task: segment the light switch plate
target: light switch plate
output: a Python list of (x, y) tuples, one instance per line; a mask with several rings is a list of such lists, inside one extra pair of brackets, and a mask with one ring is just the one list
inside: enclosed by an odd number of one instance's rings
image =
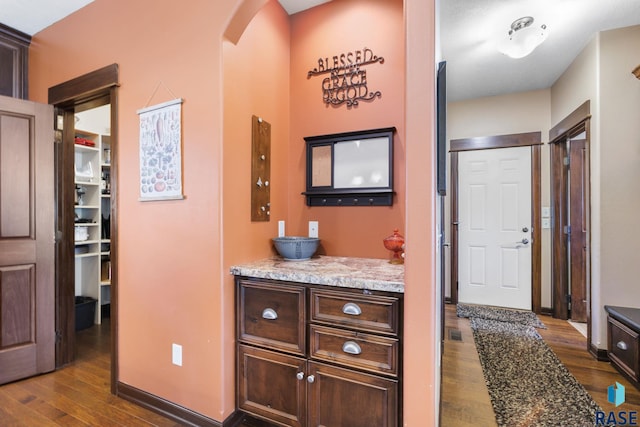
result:
[(542, 218), (549, 218), (550, 216), (550, 207), (542, 207)]
[(319, 236), (319, 228), (318, 221), (309, 221), (309, 230), (308, 237), (314, 238), (318, 238)]
[(172, 344), (172, 362), (173, 364), (178, 366), (182, 366), (182, 346), (176, 343)]

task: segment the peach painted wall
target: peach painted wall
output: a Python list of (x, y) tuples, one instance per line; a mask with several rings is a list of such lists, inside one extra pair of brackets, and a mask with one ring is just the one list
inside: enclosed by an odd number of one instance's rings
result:
[[(289, 17), (276, 0), (269, 0), (248, 25), (235, 45), (229, 41), (223, 41), (224, 101), (223, 178), (223, 285), (226, 290), (223, 306), (225, 322), (233, 332), (234, 322), (234, 277), (227, 273), (232, 265), (273, 256), (271, 238), (277, 236), (278, 220), (286, 220), (288, 193), (289, 89)], [(271, 125), (271, 152), (270, 161), (271, 175), (262, 179), (269, 179), (271, 207), (270, 222), (251, 222), (251, 213), (251, 174), (252, 115), (260, 117)], [(228, 336), (224, 346), (225, 360), (233, 360), (235, 356), (234, 336)], [(225, 369), (225, 384), (233, 388), (235, 381), (235, 369)]]
[[(339, 0), (290, 18), (290, 36), (281, 12), (271, 1), (254, 18), (235, 46), (222, 43), (222, 35), (238, 6), (261, 4), (254, 0), (190, 0), (189, 7), (167, 0), (96, 0), (87, 7), (35, 35), (30, 52), (30, 95), (34, 101), (47, 102), (47, 88), (114, 62), (120, 64), (118, 184), (120, 309), (119, 380), (217, 420), (224, 420), (234, 408), (233, 354), (229, 349), (235, 335), (231, 312), (232, 286), (227, 270), (230, 263), (269, 254), (270, 246), (265, 240), (274, 233), (276, 223), (251, 225), (233, 192), (247, 193), (245, 172), (235, 172), (248, 148), (233, 141), (246, 138), (251, 114), (259, 114), (272, 123), (274, 147), (272, 168), (284, 164), (288, 175), (274, 173), (273, 218), (286, 217), (289, 235), (306, 232), (306, 220), (320, 220), (320, 234), (330, 255), (387, 257), (380, 241), (396, 227), (404, 230), (407, 243), (404, 355), (405, 378), (404, 383), (404, 425), (412, 426), (434, 425), (437, 411), (436, 370), (437, 323), (434, 248), (435, 239), (433, 146), (434, 142), (435, 5), (433, 0), (404, 0), (404, 19), (401, 0)], [(396, 125), (396, 199), (393, 207), (367, 208), (364, 215), (356, 208), (310, 210), (299, 193), (304, 190), (304, 136)], [(169, 91), (183, 99), (183, 178), (185, 201), (139, 203), (136, 182), (138, 175), (138, 108), (174, 98)], [(382, 90), (382, 98), (350, 110), (323, 106), (318, 78), (306, 81), (306, 72), (315, 65), (319, 56), (337, 54), (366, 47), (385, 58), (385, 64), (367, 67), (371, 89)], [(263, 58), (257, 41), (264, 36), (277, 45), (277, 58), (285, 62), (287, 37), (291, 37), (290, 102), (276, 98), (268, 105), (269, 87), (249, 101), (235, 97), (244, 91), (229, 76), (253, 58)], [(281, 94), (283, 73), (276, 64), (259, 63), (258, 81), (277, 71), (274, 90)], [(171, 342), (183, 345), (183, 368), (171, 365)], [(285, 153), (275, 139), (281, 138), (290, 144)], [(249, 247), (237, 237), (236, 232), (251, 239)], [(163, 82), (156, 95), (149, 101), (157, 83)]]
[[(405, 159), (404, 101), (404, 59), (403, 4), (401, 0), (336, 0), (291, 16), (291, 132), (289, 168), (291, 172), (289, 188), (289, 224), (287, 235), (307, 235), (309, 220), (318, 220), (323, 254), (335, 256), (352, 256), (386, 258), (388, 254), (381, 241), (397, 228), (404, 234), (405, 177), (403, 172)], [(392, 207), (307, 207), (302, 193), (305, 189), (305, 142), (303, 137), (387, 127), (397, 127), (394, 150), (394, 185), (396, 193)], [(358, 107), (328, 106), (323, 102), (321, 87), (326, 74), (307, 78), (307, 72), (318, 66), (318, 59), (364, 49), (369, 47), (374, 54), (384, 58), (384, 62), (364, 66), (369, 91), (382, 91), (382, 97), (370, 102), (361, 102)]]
[(404, 17), (405, 21), (406, 55), (405, 73), (406, 77), (405, 129), (406, 133), (406, 160), (404, 173), (406, 177), (406, 236), (404, 338), (403, 362), (404, 366), (404, 425), (414, 427), (433, 426), (438, 425), (439, 394), (437, 385), (440, 366), (437, 350), (440, 344), (438, 285), (435, 280), (436, 265), (435, 180), (435, 78), (436, 65), (435, 37), (435, 0), (405, 0)]
[[(221, 35), (238, 1), (191, 0), (188, 7), (171, 0), (97, 0), (76, 13), (35, 35), (30, 51), (30, 95), (33, 100), (46, 102), (49, 87), (112, 63), (119, 63), (120, 79), (118, 115), (119, 119), (118, 233), (119, 245), (119, 380), (123, 382), (218, 420), (223, 419), (234, 406), (232, 385), (223, 385), (223, 375), (233, 367), (233, 360), (224, 360), (223, 339), (233, 336), (233, 327), (224, 321), (226, 291), (221, 284), (221, 230), (222, 96)], [(175, 98), (183, 97), (183, 186), (185, 199), (180, 201), (138, 202), (138, 109)], [(172, 342), (183, 346), (183, 367), (171, 363)]]

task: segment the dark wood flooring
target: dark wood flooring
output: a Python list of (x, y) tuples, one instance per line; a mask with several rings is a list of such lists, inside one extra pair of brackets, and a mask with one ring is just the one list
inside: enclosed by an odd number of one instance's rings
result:
[[(119, 426), (179, 426), (176, 422), (112, 395), (110, 391), (110, 357), (109, 322), (101, 324), (77, 333), (77, 360), (71, 365), (52, 373), (0, 386), (0, 426)], [(445, 336), (443, 359), (441, 418), (441, 426), (496, 426), (495, 420), (468, 320), (455, 317), (455, 307), (447, 304), (445, 312), (446, 336), (450, 329), (461, 331), (462, 341), (454, 341)], [(607, 399), (607, 387), (617, 381), (626, 386), (626, 402), (618, 410), (640, 411), (640, 392), (608, 363), (595, 361), (585, 350), (585, 338), (566, 322), (545, 316), (540, 317), (549, 329), (539, 331), (545, 340), (571, 372), (584, 386), (605, 411), (616, 410)], [(263, 423), (248, 419), (241, 427), (264, 427)]]
[(77, 357), (75, 362), (55, 372), (0, 386), (0, 425), (4, 427), (11, 426), (170, 426), (179, 426), (169, 419), (110, 394), (110, 353), (109, 322), (107, 318), (102, 324), (77, 332)]
[[(456, 314), (455, 305), (445, 305), (445, 337), (442, 366), (441, 413), (441, 426), (470, 427), (480, 426), (487, 427), (496, 426), (496, 423), (468, 319), (458, 318)], [(640, 411), (640, 392), (608, 362), (598, 362), (586, 351), (586, 339), (573, 327), (568, 322), (547, 316), (539, 316), (548, 329), (537, 329), (542, 337), (572, 374), (585, 388), (604, 411)], [(626, 402), (617, 408), (607, 401), (607, 388), (617, 381), (626, 387)], [(448, 335), (450, 330), (460, 330), (463, 341), (450, 340)]]

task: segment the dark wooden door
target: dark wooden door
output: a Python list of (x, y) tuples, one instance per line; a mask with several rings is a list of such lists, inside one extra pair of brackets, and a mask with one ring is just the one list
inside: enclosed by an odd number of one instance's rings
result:
[(329, 427), (338, 426), (361, 427), (395, 427), (399, 425), (398, 415), (398, 381), (313, 362), (309, 362), (307, 381), (308, 385), (309, 425), (315, 427), (324, 426)]
[(578, 140), (572, 139), (570, 143), (570, 186), (569, 190), (570, 230), (570, 281), (571, 303), (571, 320), (579, 322), (587, 322), (587, 294), (586, 290), (587, 274), (587, 223), (585, 215), (587, 211), (586, 206), (586, 189), (588, 184), (586, 180), (585, 167), (586, 156), (585, 145), (585, 140)]
[(299, 427), (306, 426), (306, 387), (307, 383), (305, 375), (306, 360), (302, 358), (239, 344), (238, 351), (238, 371), (237, 404), (240, 409), (257, 416), (265, 418), (276, 422), (280, 425)]
[(54, 233), (53, 110), (51, 106), (0, 96), (0, 384), (51, 371), (55, 368), (55, 304), (54, 261)]

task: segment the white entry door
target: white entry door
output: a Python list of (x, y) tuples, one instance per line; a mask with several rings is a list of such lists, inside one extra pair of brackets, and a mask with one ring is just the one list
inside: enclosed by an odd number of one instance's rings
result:
[(531, 247), (532, 234), (531, 213), (531, 147), (517, 147), (459, 152), (459, 186), (458, 215), (459, 263), (458, 282), (459, 302), (525, 309), (531, 309), (531, 268), (532, 264)]

